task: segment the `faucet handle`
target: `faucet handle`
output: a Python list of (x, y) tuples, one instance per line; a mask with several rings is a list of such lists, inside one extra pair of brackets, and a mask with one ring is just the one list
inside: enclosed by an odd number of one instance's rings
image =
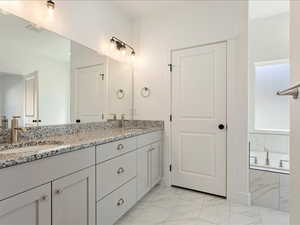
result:
[(11, 118), (16, 119), (20, 119), (22, 117), (20, 116), (14, 116)]

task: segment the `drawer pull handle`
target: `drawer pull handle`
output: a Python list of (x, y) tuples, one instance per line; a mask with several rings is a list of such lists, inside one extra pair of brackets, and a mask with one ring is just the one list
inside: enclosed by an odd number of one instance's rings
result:
[(62, 193), (63, 192), (62, 189), (57, 189), (56, 191), (55, 189), (55, 194), (57, 194), (57, 195)]
[(121, 150), (124, 149), (124, 145), (122, 144), (118, 144), (117, 149), (117, 150)]
[(40, 200), (41, 201), (46, 201), (48, 199), (48, 195), (45, 195), (41, 197)]
[(121, 167), (117, 170), (117, 174), (121, 174), (125, 172), (125, 169), (122, 167)]
[(118, 206), (120, 206), (124, 204), (125, 202), (126, 201), (122, 198), (118, 200), (117, 205)]

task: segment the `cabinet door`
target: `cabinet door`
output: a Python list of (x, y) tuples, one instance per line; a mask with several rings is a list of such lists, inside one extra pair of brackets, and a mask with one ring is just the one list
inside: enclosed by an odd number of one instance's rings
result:
[(95, 186), (93, 170), (89, 168), (84, 170), (83, 170), (59, 179), (53, 182), (52, 191), (52, 217), (53, 225), (95, 225)]
[(150, 155), (151, 146), (149, 145), (138, 150), (137, 153), (137, 200), (141, 199), (150, 189), (151, 188), (150, 169), (150, 164), (151, 160)]
[(3, 225), (51, 225), (51, 185), (50, 183), (40, 187), (32, 189), (23, 193), (14, 196), (0, 202), (0, 224)]
[(158, 183), (160, 181), (161, 177), (161, 143), (159, 142), (155, 142), (157, 143), (152, 144), (151, 153), (151, 187), (152, 187)]

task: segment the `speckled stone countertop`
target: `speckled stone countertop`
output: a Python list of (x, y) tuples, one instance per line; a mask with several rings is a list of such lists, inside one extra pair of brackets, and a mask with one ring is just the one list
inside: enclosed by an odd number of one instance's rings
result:
[(57, 155), (82, 149), (85, 148), (107, 143), (152, 132), (164, 130), (159, 125), (158, 127), (136, 128), (118, 128), (100, 129), (89, 131), (80, 131), (77, 133), (69, 135), (61, 135), (57, 136), (49, 137), (45, 139), (36, 140), (14, 144), (0, 144), (0, 169), (34, 161), (37, 160)]

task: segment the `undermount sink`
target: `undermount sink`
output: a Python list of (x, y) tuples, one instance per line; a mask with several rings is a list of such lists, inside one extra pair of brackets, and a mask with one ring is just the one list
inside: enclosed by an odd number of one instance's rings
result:
[(8, 160), (23, 157), (34, 154), (38, 153), (42, 153), (44, 151), (48, 151), (52, 149), (54, 149), (63, 144), (63, 142), (57, 141), (47, 141), (43, 142), (35, 142), (25, 143), (15, 144), (10, 146), (6, 149), (0, 151), (0, 160)]

